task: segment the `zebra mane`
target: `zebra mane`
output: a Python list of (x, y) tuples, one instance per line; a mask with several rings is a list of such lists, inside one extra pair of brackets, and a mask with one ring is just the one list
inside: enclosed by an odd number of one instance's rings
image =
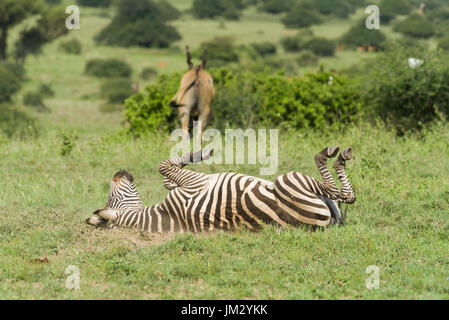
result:
[(133, 177), (128, 171), (124, 170), (119, 170), (114, 176), (112, 180), (115, 182), (118, 182), (121, 178), (126, 177), (126, 178), (130, 183), (134, 183), (134, 179)]

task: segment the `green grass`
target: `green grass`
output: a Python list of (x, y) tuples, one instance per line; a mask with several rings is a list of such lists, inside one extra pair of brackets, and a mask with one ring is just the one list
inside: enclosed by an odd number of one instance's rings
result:
[[(26, 142), (13, 141), (0, 146), (2, 187), (0, 195), (0, 298), (231, 298), (235, 299), (252, 298), (272, 299), (332, 298), (449, 299), (448, 275), (449, 225), (449, 179), (447, 158), (442, 156), (449, 153), (449, 129), (441, 124), (423, 137), (398, 138), (381, 128), (362, 126), (331, 134), (291, 132), (280, 136), (279, 174), (294, 170), (318, 177), (312, 156), (327, 145), (353, 146), (357, 156), (348, 166), (348, 173), (357, 195), (357, 203), (347, 207), (347, 225), (319, 231), (311, 231), (305, 228), (289, 228), (282, 230), (268, 226), (260, 234), (243, 231), (230, 234), (178, 235), (174, 239), (141, 234), (137, 231), (128, 229), (114, 230), (94, 229), (83, 223), (92, 211), (103, 206), (106, 200), (112, 175), (121, 167), (130, 170), (135, 177), (138, 190), (145, 204), (160, 202), (166, 193), (162, 186), (162, 179), (157, 170), (158, 162), (168, 156), (171, 143), (167, 137), (152, 136), (133, 141), (128, 138), (108, 135), (103, 139), (94, 135), (78, 141), (71, 154), (60, 156), (62, 138), (52, 130), (39, 140)], [(217, 166), (196, 165), (191, 168), (207, 173), (232, 170), (253, 175), (259, 174), (257, 165)], [(69, 265), (78, 266), (81, 272), (81, 290), (73, 291), (66, 289), (64, 270)], [(373, 264), (380, 268), (380, 290), (365, 289), (365, 268)], [(33, 262), (46, 257), (49, 261), (45, 263)]]
[[(145, 85), (137, 76), (144, 67), (156, 67), (160, 73), (185, 70), (185, 58), (182, 50), (105, 47), (95, 45), (91, 38), (109, 22), (102, 9), (81, 8), (81, 28), (44, 47), (43, 55), (27, 58), (26, 68), (28, 80), (16, 100), (20, 103), (23, 92), (36, 89), (40, 82), (50, 83), (56, 95), (44, 101), (50, 113), (33, 113), (41, 123), (42, 131), (37, 139), (24, 141), (0, 139), (1, 178), (0, 209), (0, 299), (64, 299), (132, 298), (155, 299), (166, 298), (233, 299), (254, 298), (267, 299), (330, 298), (449, 299), (448, 262), (449, 240), (449, 174), (448, 170), (449, 130), (443, 123), (421, 136), (398, 137), (381, 127), (351, 126), (344, 132), (326, 131), (282, 133), (280, 137), (278, 174), (296, 170), (315, 177), (319, 176), (313, 161), (314, 154), (328, 145), (353, 146), (356, 155), (348, 166), (348, 173), (357, 195), (357, 202), (348, 208), (347, 225), (313, 232), (305, 228), (289, 228), (282, 230), (269, 226), (257, 234), (244, 231), (228, 234), (162, 236), (142, 234), (135, 230), (105, 230), (91, 228), (83, 222), (94, 210), (104, 206), (109, 190), (110, 179), (117, 170), (124, 168), (132, 171), (142, 200), (148, 205), (161, 201), (166, 193), (157, 169), (159, 161), (167, 158), (172, 144), (166, 134), (154, 135), (136, 140), (116, 134), (124, 126), (122, 113), (101, 113), (99, 109), (104, 102), (99, 95), (100, 80), (83, 75), (85, 62), (91, 58), (120, 58), (131, 64), (134, 70), (133, 81)], [(285, 29), (279, 22), (280, 17), (267, 15), (249, 8), (239, 22), (226, 22), (223, 30), (218, 21), (192, 19), (191, 15), (185, 15), (182, 21), (173, 22), (184, 36), (177, 47), (194, 46), (217, 35), (234, 35), (238, 44), (269, 40), (275, 42), (294, 31)], [(257, 176), (260, 168), (250, 165), (194, 165), (194, 170), (210, 173), (230, 170)], [(327, 68), (345, 68), (366, 55), (344, 50), (334, 57), (321, 60)], [(351, 21), (331, 20), (313, 29), (318, 35), (336, 38), (348, 28)], [(70, 264), (79, 267), (81, 274), (80, 290), (65, 289), (65, 270)], [(59, 42), (72, 37), (82, 42), (82, 56), (63, 54), (58, 51)], [(380, 290), (365, 289), (365, 270), (370, 264), (380, 267)], [(71, 138), (75, 132), (78, 137), (70, 154), (61, 156), (63, 134)], [(190, 8), (189, 1), (175, 0), (174, 4), (183, 10)], [(19, 25), (12, 33), (11, 43), (18, 31)]]

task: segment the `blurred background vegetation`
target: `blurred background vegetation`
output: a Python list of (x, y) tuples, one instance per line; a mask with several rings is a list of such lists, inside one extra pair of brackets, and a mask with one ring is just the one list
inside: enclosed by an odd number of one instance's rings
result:
[[(180, 74), (185, 68), (184, 45), (190, 45), (195, 59), (207, 48), (209, 65), (219, 88), (214, 105), (213, 126), (220, 128), (228, 126), (271, 125), (293, 128), (308, 128), (362, 120), (373, 121), (382, 120), (400, 133), (421, 128), (423, 124), (448, 115), (447, 91), (448, 81), (447, 54), (449, 50), (449, 4), (443, 0), (428, 0), (423, 7), (418, 0), (374, 1), (380, 8), (381, 30), (368, 30), (365, 26), (365, 0), (221, 0), (217, 1), (201, 0), (77, 0), (81, 10), (81, 29), (69, 32), (65, 27), (67, 1), (4, 0), (0, 5), (0, 102), (4, 110), (1, 130), (9, 136), (14, 135), (24, 138), (28, 133), (37, 134), (39, 126), (61, 110), (58, 104), (64, 96), (64, 104), (74, 105), (84, 102), (94, 105), (87, 111), (105, 113), (119, 125), (124, 120), (128, 132), (141, 133), (150, 130), (170, 129), (177, 126), (176, 110), (169, 109), (167, 102), (174, 92)], [(424, 60), (422, 67), (410, 68), (408, 58)], [(65, 106), (63, 113), (76, 113), (77, 107)], [(75, 87), (66, 86), (66, 82), (76, 83)], [(125, 104), (125, 99), (138, 93)]]

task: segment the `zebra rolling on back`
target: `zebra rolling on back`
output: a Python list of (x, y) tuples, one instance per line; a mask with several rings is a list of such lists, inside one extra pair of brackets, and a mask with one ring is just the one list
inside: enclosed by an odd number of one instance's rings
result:
[(182, 168), (188, 163), (209, 159), (213, 151), (200, 151), (160, 162), (159, 171), (164, 177), (164, 187), (170, 191), (163, 202), (149, 207), (144, 207), (134, 185), (134, 178), (125, 170), (118, 171), (112, 179), (109, 197), (105, 208), (97, 210), (85, 222), (93, 226), (130, 227), (156, 233), (201, 232), (219, 230), (233, 230), (243, 225), (252, 230), (257, 230), (264, 224), (274, 223), (280, 226), (304, 224), (324, 227), (330, 224), (338, 224), (344, 221), (339, 209), (339, 203), (347, 203), (351, 204), (355, 202), (355, 194), (345, 172), (346, 161), (352, 158), (352, 147), (342, 151), (334, 164), (341, 184), (341, 190), (338, 189), (327, 167), (327, 159), (335, 157), (339, 151), (338, 147), (327, 147), (314, 157), (323, 182), (294, 171), (278, 177), (274, 183), (263, 179), (237, 173), (203, 174)]

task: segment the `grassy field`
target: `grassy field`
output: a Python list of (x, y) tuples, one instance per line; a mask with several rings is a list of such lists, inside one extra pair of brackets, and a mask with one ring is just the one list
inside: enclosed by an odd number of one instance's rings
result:
[[(98, 108), (102, 102), (98, 92), (102, 81), (83, 75), (85, 60), (95, 57), (115, 57), (128, 61), (134, 69), (133, 80), (145, 85), (137, 76), (145, 66), (159, 67), (160, 73), (186, 69), (183, 50), (97, 47), (91, 38), (109, 21), (102, 10), (81, 8), (81, 30), (71, 32), (65, 38), (75, 37), (83, 43), (82, 56), (61, 54), (57, 49), (59, 40), (46, 46), (40, 56), (28, 58), (26, 66), (28, 80), (22, 92), (36, 87), (42, 81), (51, 83), (56, 95), (44, 101), (51, 112), (34, 114), (41, 123), (41, 134), (37, 139), (24, 141), (0, 139), (1, 178), (0, 201), (0, 299), (97, 299), (120, 298), (145, 299), (313, 299), (326, 298), (449, 299), (449, 218), (449, 127), (443, 123), (437, 124), (420, 136), (397, 137), (380, 126), (350, 126), (344, 131), (282, 133), (279, 139), (279, 175), (293, 169), (318, 178), (313, 155), (327, 145), (352, 146), (356, 156), (348, 166), (348, 174), (357, 194), (357, 203), (347, 207), (347, 222), (345, 226), (316, 231), (300, 228), (278, 229), (269, 225), (259, 233), (246, 232), (167, 236), (144, 234), (134, 230), (107, 230), (90, 228), (84, 222), (93, 210), (104, 206), (109, 190), (110, 179), (117, 170), (126, 168), (134, 175), (140, 196), (147, 206), (161, 201), (166, 193), (157, 169), (160, 160), (166, 159), (173, 144), (166, 135), (155, 135), (135, 140), (117, 133), (123, 128), (121, 113), (101, 113)], [(174, 22), (184, 37), (177, 46), (188, 44), (194, 46), (219, 34), (233, 34), (238, 43), (251, 43), (268, 39), (275, 41), (292, 31), (283, 28), (278, 17), (267, 16), (250, 9), (239, 22), (226, 22), (223, 30), (217, 21), (197, 21), (186, 15), (183, 20)], [(257, 176), (260, 169), (255, 165), (194, 165), (192, 169), (208, 173), (231, 170)], [(336, 39), (352, 22), (335, 20), (317, 27), (315, 33)], [(326, 67), (341, 68), (356, 62), (363, 55), (350, 51), (344, 51), (325, 61)], [(371, 265), (380, 267), (380, 289), (368, 290), (365, 286), (366, 268)], [(80, 290), (69, 290), (65, 286), (67, 276), (64, 272), (70, 264), (80, 269)], [(74, 150), (69, 155), (61, 156), (62, 134), (77, 133)], [(175, 5), (187, 10), (190, 1), (175, 0)]]

